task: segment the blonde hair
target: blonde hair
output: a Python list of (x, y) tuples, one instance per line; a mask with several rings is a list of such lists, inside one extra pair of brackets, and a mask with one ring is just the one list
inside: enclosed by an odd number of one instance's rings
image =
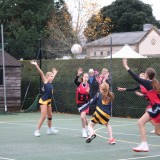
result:
[(138, 75), (141, 76), (145, 76), (145, 73), (142, 72)]
[(52, 75), (54, 75), (53, 72), (48, 72), (45, 74), (46, 78)]
[(108, 72), (108, 69), (104, 68), (102, 70), (102, 74), (104, 72)]
[(102, 99), (104, 100), (108, 100), (109, 102), (113, 101), (115, 96), (114, 95), (111, 91), (110, 93), (109, 84), (105, 82), (103, 82), (100, 86), (100, 91), (102, 95)]

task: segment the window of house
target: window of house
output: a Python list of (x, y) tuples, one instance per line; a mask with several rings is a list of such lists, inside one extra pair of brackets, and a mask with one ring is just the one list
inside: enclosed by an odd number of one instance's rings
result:
[(94, 56), (96, 56), (96, 52), (94, 52)]
[(0, 85), (3, 85), (3, 71), (4, 70), (0, 69)]
[(101, 50), (100, 55), (103, 56), (103, 51), (102, 52)]

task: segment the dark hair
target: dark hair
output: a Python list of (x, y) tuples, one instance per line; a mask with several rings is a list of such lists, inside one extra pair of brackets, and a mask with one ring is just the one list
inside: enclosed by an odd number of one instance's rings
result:
[(154, 77), (156, 77), (156, 73), (155, 69), (151, 68), (147, 68), (146, 71), (146, 73), (149, 79), (153, 81), (152, 82), (153, 89), (159, 92), (160, 92), (160, 85), (159, 81)]
[(147, 68), (146, 71), (146, 73), (149, 79), (152, 80), (156, 77), (156, 73), (155, 69), (151, 68)]
[(83, 77), (86, 73), (88, 76), (88, 73), (86, 72), (84, 73), (83, 73), (80, 79), (81, 82), (83, 82)]

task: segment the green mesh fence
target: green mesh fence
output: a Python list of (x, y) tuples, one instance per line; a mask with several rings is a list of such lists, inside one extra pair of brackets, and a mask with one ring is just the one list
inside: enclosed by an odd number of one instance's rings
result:
[[(113, 116), (122, 117), (127, 117), (136, 118), (141, 116), (145, 111), (147, 105), (147, 101), (143, 97), (139, 97), (132, 92), (121, 92), (117, 91), (117, 87), (124, 87), (131, 88), (137, 86), (137, 84), (130, 76), (127, 72), (122, 65), (122, 59), (113, 59), (112, 61), (109, 59), (93, 59), (95, 60), (87, 59), (74, 59), (70, 60), (42, 60), (42, 69), (44, 72), (49, 71), (55, 66), (58, 70), (58, 74), (53, 82), (54, 88), (54, 94), (53, 111), (59, 110), (57, 112), (71, 113), (78, 114), (78, 113), (75, 101), (75, 95), (76, 85), (74, 84), (74, 80), (76, 76), (77, 70), (79, 67), (83, 67), (84, 72), (88, 72), (89, 69), (92, 68), (101, 72), (102, 68), (108, 68), (112, 75), (112, 90), (115, 95), (115, 99), (112, 108), (112, 112)], [(34, 67), (30, 63), (29, 61), (23, 61), (22, 76), (23, 81), (22, 82), (22, 98), (23, 100), (29, 82), (30, 82), (30, 86), (28, 90), (28, 93), (25, 99), (23, 109), (25, 110), (30, 107), (33, 103), (36, 97), (39, 92), (40, 81), (39, 76)], [(157, 77), (158, 79), (160, 74), (159, 67), (159, 58), (147, 58), (145, 59), (129, 59), (128, 61), (129, 65), (134, 72), (138, 74), (142, 71), (144, 72), (147, 67), (152, 67), (156, 69), (157, 73)]]

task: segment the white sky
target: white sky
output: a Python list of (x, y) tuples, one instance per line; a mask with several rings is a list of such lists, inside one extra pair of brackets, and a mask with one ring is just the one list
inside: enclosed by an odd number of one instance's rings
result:
[[(160, 20), (160, 10), (159, 12), (160, 6), (160, 0), (141, 0), (143, 3), (148, 4), (152, 6), (153, 14), (155, 16), (156, 20)], [(110, 5), (111, 3), (115, 1), (116, 0), (98, 0), (96, 1), (100, 4), (101, 8), (104, 6)], [(68, 5), (68, 6), (72, 6), (73, 5), (73, 4), (73, 0), (64, 0), (67, 2), (71, 4), (72, 4), (72, 5)]]

